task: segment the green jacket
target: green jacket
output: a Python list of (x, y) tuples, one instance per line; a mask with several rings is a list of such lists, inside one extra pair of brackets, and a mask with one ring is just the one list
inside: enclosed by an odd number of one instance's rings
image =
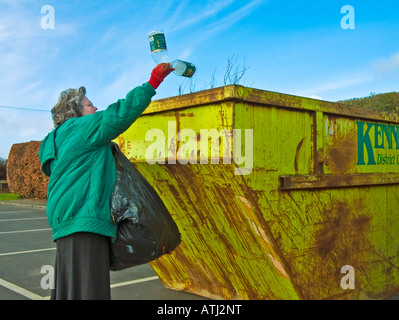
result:
[(150, 103), (156, 92), (148, 82), (128, 92), (126, 97), (109, 106), (105, 111), (99, 111), (94, 114), (73, 118), (68, 120), (48, 134), (42, 142), (39, 152), (39, 157), (43, 172), (50, 177), (47, 192), (47, 217), (53, 232), (53, 240), (78, 232), (91, 232), (115, 238), (116, 234), (116, 226), (112, 223), (110, 209), (110, 201), (116, 178), (116, 170), (115, 161), (111, 151), (109, 142), (129, 128)]

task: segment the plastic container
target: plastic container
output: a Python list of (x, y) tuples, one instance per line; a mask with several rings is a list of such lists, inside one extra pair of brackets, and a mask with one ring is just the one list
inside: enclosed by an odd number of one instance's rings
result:
[[(153, 31), (148, 34), (152, 57), (156, 64), (167, 63), (171, 60), (169, 60), (165, 37), (163, 30), (159, 30), (157, 31)], [(174, 72), (176, 75), (191, 78), (195, 73), (197, 69), (195, 65), (189, 62), (184, 61), (177, 59), (171, 62), (171, 67), (175, 69)]]
[(166, 63), (170, 60), (168, 58), (168, 54), (165, 37), (163, 30), (159, 30), (157, 31), (153, 31), (148, 34), (151, 51), (152, 57), (156, 64), (165, 63)]
[(189, 62), (184, 61), (180, 60), (176, 59), (178, 60), (174, 60), (171, 64), (171, 67), (175, 69), (173, 72), (177, 75), (180, 76), (191, 78), (195, 73), (197, 69), (195, 65)]

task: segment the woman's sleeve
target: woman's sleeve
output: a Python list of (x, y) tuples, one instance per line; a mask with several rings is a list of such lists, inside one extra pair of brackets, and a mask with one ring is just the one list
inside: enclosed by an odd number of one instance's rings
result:
[(155, 91), (149, 83), (144, 83), (143, 85), (135, 88), (126, 95), (125, 99), (121, 99), (114, 103), (108, 106), (106, 110), (98, 112), (92, 115), (86, 115), (77, 119), (75, 125), (84, 139), (88, 141), (91, 146), (101, 146), (116, 138), (130, 127), (133, 122), (138, 118), (151, 102), (151, 98), (155, 95)]

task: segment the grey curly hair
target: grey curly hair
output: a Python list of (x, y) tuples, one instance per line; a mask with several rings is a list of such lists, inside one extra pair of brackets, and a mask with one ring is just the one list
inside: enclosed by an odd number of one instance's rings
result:
[(83, 86), (77, 89), (69, 89), (61, 92), (59, 99), (56, 105), (51, 110), (54, 127), (56, 127), (62, 124), (66, 121), (71, 118), (78, 117), (82, 116), (82, 108), (83, 110), (82, 100), (86, 93), (86, 88)]

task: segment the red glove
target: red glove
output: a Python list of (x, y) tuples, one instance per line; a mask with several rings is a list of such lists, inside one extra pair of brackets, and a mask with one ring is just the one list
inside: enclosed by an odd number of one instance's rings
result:
[(165, 77), (175, 70), (174, 68), (170, 68), (170, 63), (161, 63), (156, 66), (151, 73), (151, 76), (149, 81), (148, 81), (154, 89), (157, 89), (160, 84), (164, 79)]

